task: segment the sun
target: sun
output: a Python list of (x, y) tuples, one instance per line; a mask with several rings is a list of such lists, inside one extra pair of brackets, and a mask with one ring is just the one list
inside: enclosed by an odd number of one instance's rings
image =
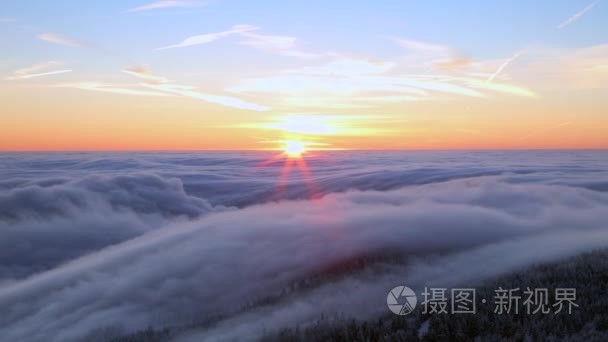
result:
[(306, 148), (304, 143), (299, 141), (286, 141), (285, 143), (284, 150), (286, 154), (290, 157), (294, 157), (299, 158), (305, 151), (306, 153)]

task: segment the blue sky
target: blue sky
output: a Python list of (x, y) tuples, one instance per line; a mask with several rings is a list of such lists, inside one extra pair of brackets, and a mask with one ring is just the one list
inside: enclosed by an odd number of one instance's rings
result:
[[(21, 25), (1, 29), (0, 38), (6, 45), (4, 57), (27, 53), (31, 59), (48, 50), (48, 46), (39, 47), (31, 33), (52, 31), (61, 32), (126, 52), (135, 57), (148, 57), (152, 48), (199, 33), (220, 31), (239, 23), (255, 25), (267, 31), (296, 36), (312, 48), (367, 52), (371, 48), (380, 55), (391, 54), (396, 49), (382, 40), (382, 36), (405, 36), (410, 39), (454, 45), (478, 58), (498, 58), (533, 44), (559, 45), (565, 47), (579, 47), (604, 42), (608, 29), (608, 8), (601, 1), (577, 24), (558, 32), (556, 26), (589, 4), (589, 1), (485, 1), (325, 1), (315, 0), (303, 2), (218, 0), (198, 3), (201, 7), (180, 7), (137, 12), (126, 12), (130, 9), (147, 4), (147, 1), (90, 1), (84, 6), (68, 0), (46, 1), (10, 1), (2, 4), (2, 18), (18, 20)], [(50, 51), (60, 57), (63, 51)]]

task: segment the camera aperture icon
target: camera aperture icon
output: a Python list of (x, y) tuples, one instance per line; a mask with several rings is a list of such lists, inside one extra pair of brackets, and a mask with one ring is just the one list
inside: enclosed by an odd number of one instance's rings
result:
[(394, 313), (398, 315), (406, 315), (412, 312), (416, 306), (417, 302), (417, 297), (414, 291), (408, 287), (404, 286), (397, 286), (390, 291), (387, 296), (387, 304), (390, 310)]

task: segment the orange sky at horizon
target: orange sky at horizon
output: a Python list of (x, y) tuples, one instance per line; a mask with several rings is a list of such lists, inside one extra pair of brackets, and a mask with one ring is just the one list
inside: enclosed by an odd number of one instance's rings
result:
[[(373, 116), (374, 111), (356, 116), (333, 113), (332, 118), (344, 116), (336, 125), (347, 125), (343, 132), (316, 134), (312, 132), (295, 133), (267, 127), (263, 124), (248, 126), (243, 122), (260, 123), (282, 120), (281, 114), (252, 113), (230, 110), (219, 106), (203, 114), (198, 102), (186, 99), (178, 102), (162, 97), (158, 98), (142, 97), (142, 101), (128, 101), (123, 97), (107, 94), (39, 88), (26, 92), (0, 87), (0, 93), (8, 100), (3, 103), (3, 112), (10, 108), (11, 115), (3, 115), (0, 119), (0, 151), (57, 151), (78, 150), (82, 151), (139, 150), (254, 150), (281, 149), (281, 144), (276, 142), (284, 139), (314, 141), (326, 144), (323, 149), (403, 149), (407, 150), (434, 149), (608, 149), (608, 120), (599, 108), (607, 107), (606, 99), (598, 98), (592, 100), (580, 97), (560, 98), (551, 101), (532, 99), (512, 101), (485, 99), (470, 101), (452, 100), (384, 106), (381, 111), (393, 115)], [(311, 121), (324, 120), (324, 115), (313, 115)], [(582, 119), (578, 111), (587, 113)], [(30, 113), (46, 113), (34, 116)]]

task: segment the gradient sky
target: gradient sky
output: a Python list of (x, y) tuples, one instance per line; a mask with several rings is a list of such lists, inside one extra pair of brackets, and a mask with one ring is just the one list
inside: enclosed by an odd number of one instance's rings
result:
[(0, 3), (0, 150), (83, 150), (266, 149), (279, 148), (288, 140), (304, 141), (309, 148), (365, 149), (540, 148), (608, 148), (608, 4), (604, 1), (329, 1), (180, 1), (126, 0), (117, 1), (25, 0)]

